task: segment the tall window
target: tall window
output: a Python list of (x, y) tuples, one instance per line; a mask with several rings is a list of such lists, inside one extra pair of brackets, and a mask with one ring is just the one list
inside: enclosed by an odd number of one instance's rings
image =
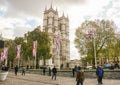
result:
[(54, 25), (54, 16), (52, 20), (52, 25)]

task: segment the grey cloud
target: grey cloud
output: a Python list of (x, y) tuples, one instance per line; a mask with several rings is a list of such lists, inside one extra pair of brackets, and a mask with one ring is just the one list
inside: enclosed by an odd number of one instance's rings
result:
[[(8, 14), (6, 16), (16, 17), (14, 16), (19, 17), (20, 17), (20, 13), (19, 15), (20, 12), (24, 14), (24, 13), (27, 14), (35, 16), (42, 16), (44, 10), (46, 6), (47, 6), (47, 7), (51, 5), (51, 3), (52, 0), (4, 0), (8, 2), (6, 3), (9, 3)], [(52, 4), (56, 6), (57, 8), (58, 6), (56, 5), (60, 5), (63, 6), (61, 5), (65, 6), (76, 5), (77, 3), (81, 3), (86, 0), (53, 0), (53, 1)]]
[(57, 2), (55, 3), (60, 3), (63, 4), (61, 3), (72, 4), (79, 4), (85, 2), (87, 0), (52, 0)]
[(19, 36), (23, 37), (25, 33), (29, 32), (27, 31), (32, 31), (34, 28), (20, 27), (16, 27), (14, 30), (14, 32), (13, 36), (17, 37), (21, 37)]
[(42, 13), (40, 12), (44, 12), (43, 11), (45, 7), (46, 2), (43, 3), (42, 1), (44, 0), (33, 0), (35, 1), (31, 0), (8, 0), (9, 5), (8, 12), (6, 16), (13, 17), (20, 17), (22, 13), (23, 14), (27, 14), (33, 16), (41, 16)]

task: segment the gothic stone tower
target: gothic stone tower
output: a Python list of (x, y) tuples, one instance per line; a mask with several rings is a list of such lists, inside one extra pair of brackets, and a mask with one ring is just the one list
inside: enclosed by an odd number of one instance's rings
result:
[[(68, 17), (65, 17), (64, 14), (60, 17), (59, 18), (57, 8), (55, 11), (52, 7), (52, 4), (51, 6), (48, 10), (46, 7), (44, 12), (43, 27), (43, 31), (48, 32), (51, 39), (51, 48), (52, 60), (52, 64), (59, 67), (62, 66), (63, 66), (63, 68), (69, 67), (70, 53), (70, 47), (69, 32), (69, 21)], [(58, 56), (56, 50), (55, 37), (58, 36), (60, 37), (60, 53)]]

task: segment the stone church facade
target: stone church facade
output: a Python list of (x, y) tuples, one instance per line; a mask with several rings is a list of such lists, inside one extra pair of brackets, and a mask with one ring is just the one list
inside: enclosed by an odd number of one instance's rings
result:
[[(63, 12), (63, 15), (60, 17), (59, 18), (58, 13), (57, 8), (55, 11), (52, 6), (51, 4), (51, 6), (48, 10), (46, 7), (44, 11), (43, 26), (43, 31), (48, 32), (51, 39), (51, 50), (52, 58), (47, 61), (48, 66), (49, 65), (53, 65), (59, 68), (62, 66), (64, 68), (69, 67), (70, 55), (70, 47), (69, 32), (69, 20), (67, 16), (66, 18)], [(59, 36), (60, 40), (60, 52), (58, 55), (56, 51), (56, 46), (55, 37), (58, 36)]]

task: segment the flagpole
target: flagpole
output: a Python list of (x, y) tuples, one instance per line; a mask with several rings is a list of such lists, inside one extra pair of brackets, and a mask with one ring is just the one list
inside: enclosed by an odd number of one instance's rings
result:
[(96, 54), (96, 47), (95, 38), (95, 34), (93, 34), (93, 39), (94, 51), (94, 55), (95, 63), (95, 67), (97, 67)]
[(7, 61), (8, 57), (7, 59), (8, 50), (7, 49), (6, 55), (5, 66), (7, 66)]
[(34, 69), (36, 69), (36, 57), (35, 55), (35, 59), (34, 63), (35, 61), (35, 65)]
[(7, 66), (7, 56), (6, 54), (5, 66)]
[(60, 37), (58, 36), (56, 36), (56, 44), (57, 56), (57, 62), (56, 62), (59, 70), (60, 68)]
[(18, 58), (18, 67), (19, 69), (20, 58)]
[(34, 64), (34, 69), (36, 69), (36, 61), (37, 49), (37, 41), (34, 41), (33, 44), (33, 56), (35, 57)]
[(58, 61), (58, 67), (60, 70), (60, 55), (58, 53), (58, 59), (57, 57)]
[(19, 69), (20, 61), (20, 55), (21, 49), (21, 45), (17, 45), (17, 54), (16, 58), (18, 58), (18, 67)]

